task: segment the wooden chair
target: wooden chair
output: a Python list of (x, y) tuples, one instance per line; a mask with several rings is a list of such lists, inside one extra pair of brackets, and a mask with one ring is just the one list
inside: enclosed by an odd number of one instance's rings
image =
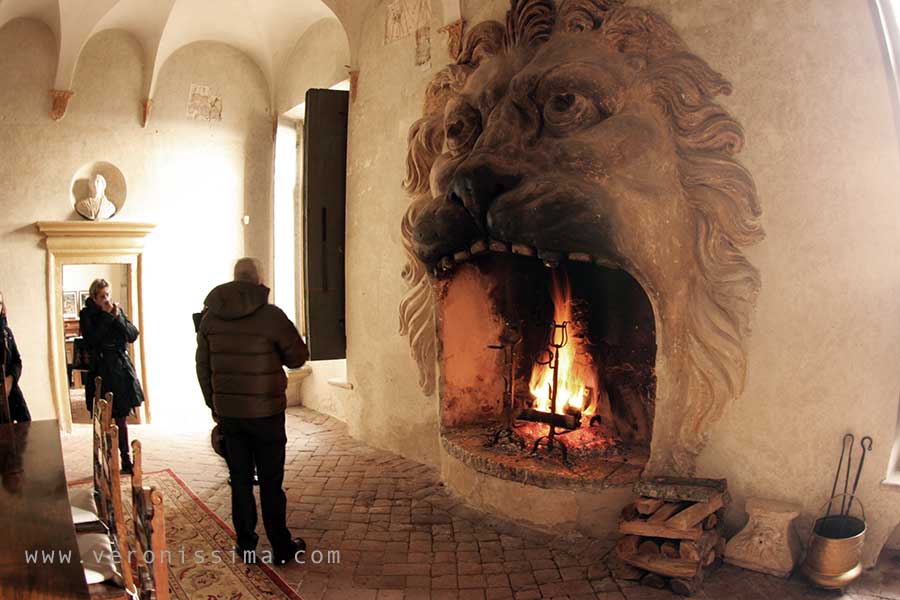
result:
[[(104, 599), (134, 599), (136, 593), (130, 561), (131, 555), (125, 527), (126, 517), (122, 503), (119, 454), (118, 449), (118, 426), (111, 424), (100, 435), (100, 447), (95, 459), (99, 467), (98, 512), (107, 529), (107, 533), (83, 533), (78, 535), (77, 539), (91, 598)], [(102, 430), (103, 419), (109, 417), (112, 401), (112, 394), (108, 393), (105, 400), (98, 400)]]
[(99, 501), (101, 464), (100, 456), (102, 437), (109, 430), (111, 423), (111, 402), (101, 401), (102, 378), (95, 377), (95, 394), (92, 415), (92, 462), (93, 484), (92, 488), (70, 491), (69, 495), (73, 519), (77, 533), (89, 532), (106, 533), (107, 529), (105, 524), (107, 520), (106, 515), (101, 512), (104, 508)]
[[(139, 589), (138, 596), (140, 600), (170, 600), (166, 546), (164, 502), (163, 492), (154, 487), (143, 486), (142, 474), (142, 448), (139, 440), (133, 440), (132, 445), (133, 464), (132, 487), (132, 501), (135, 547), (137, 559), (136, 572)], [(145, 556), (152, 556), (153, 562), (149, 564), (144, 560)]]

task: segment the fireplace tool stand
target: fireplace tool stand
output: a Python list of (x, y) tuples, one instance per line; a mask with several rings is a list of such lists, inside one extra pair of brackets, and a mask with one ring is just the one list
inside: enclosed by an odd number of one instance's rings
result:
[[(549, 345), (552, 349), (547, 349), (548, 361), (537, 360), (538, 364), (549, 365), (553, 373), (553, 379), (550, 388), (550, 414), (555, 416), (558, 387), (559, 351), (568, 343), (567, 320), (560, 324), (554, 320), (551, 331)], [(534, 443), (531, 454), (532, 456), (536, 455), (543, 441), (547, 450), (551, 453), (555, 450), (559, 450), (564, 464), (569, 464), (567, 447), (563, 441), (557, 438), (556, 425), (552, 422), (548, 422), (548, 434), (537, 439)]]
[(514, 431), (515, 397), (515, 371), (517, 347), (522, 340), (521, 325), (517, 326), (507, 323), (498, 345), (488, 345), (489, 348), (504, 351), (504, 384), (502, 418), (502, 426), (491, 435), (491, 439), (483, 445), (487, 447), (492, 447), (496, 445), (504, 438), (522, 448), (526, 445), (521, 436)]

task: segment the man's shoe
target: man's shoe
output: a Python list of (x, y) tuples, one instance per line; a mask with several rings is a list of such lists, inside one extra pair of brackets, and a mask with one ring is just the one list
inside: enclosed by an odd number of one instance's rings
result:
[(130, 460), (126, 462), (122, 462), (120, 470), (121, 474), (129, 475), (133, 475), (133, 465)]
[(301, 538), (298, 537), (293, 539), (292, 538), (291, 547), (286, 553), (275, 553), (273, 557), (273, 564), (277, 566), (282, 566), (290, 562), (295, 560), (295, 558), (299, 552), (305, 552), (306, 548), (306, 542)]
[(255, 549), (243, 549), (238, 546), (234, 546), (234, 551), (238, 558), (244, 563), (249, 565), (256, 564), (257, 558)]

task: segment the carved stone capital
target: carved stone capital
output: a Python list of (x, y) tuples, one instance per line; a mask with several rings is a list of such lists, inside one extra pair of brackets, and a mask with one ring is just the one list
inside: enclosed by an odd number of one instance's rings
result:
[(462, 40), (466, 22), (465, 19), (460, 19), (442, 27), (438, 31), (447, 33), (448, 39), (448, 53), (451, 60), (456, 61), (460, 55), (462, 48)]
[(50, 117), (55, 121), (60, 120), (66, 113), (69, 100), (75, 92), (68, 90), (58, 90), (50, 89), (49, 94), (52, 102), (51, 106)]
[(800, 508), (790, 504), (765, 499), (751, 498), (747, 502), (748, 522), (744, 529), (731, 539), (726, 546), (725, 562), (744, 568), (761, 572), (780, 577), (786, 577), (791, 573), (799, 558), (801, 551), (801, 543), (792, 523), (800, 512)]

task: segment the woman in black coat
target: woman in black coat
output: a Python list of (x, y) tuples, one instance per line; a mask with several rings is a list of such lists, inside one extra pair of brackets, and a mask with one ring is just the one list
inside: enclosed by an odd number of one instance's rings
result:
[[(0, 292), (0, 339), (4, 370), (4, 378), (3, 385), (5, 385), (9, 406), (11, 421), (24, 422), (31, 421), (31, 417), (19, 385), (22, 369), (22, 361), (12, 331), (8, 326), (7, 317), (7, 311), (2, 292)], [(0, 419), (5, 419), (5, 414)]]
[(139, 335), (139, 331), (128, 319), (123, 309), (110, 298), (109, 283), (103, 279), (97, 279), (90, 285), (90, 295), (80, 313), (80, 332), (91, 353), (91, 363), (85, 387), (86, 404), (89, 411), (93, 410), (94, 376), (102, 377), (101, 397), (111, 391), (113, 395), (112, 415), (118, 427), (122, 472), (129, 473), (133, 470), (130, 458), (126, 417), (143, 402), (143, 392), (128, 351), (128, 344), (133, 343)]

